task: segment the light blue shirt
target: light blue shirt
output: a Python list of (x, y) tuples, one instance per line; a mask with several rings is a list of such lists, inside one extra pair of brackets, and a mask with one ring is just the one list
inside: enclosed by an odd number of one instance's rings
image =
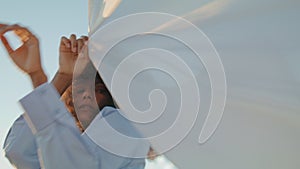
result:
[(47, 83), (42, 85), (19, 101), (26, 112), (14, 123), (8, 135), (4, 144), (4, 149), (7, 157), (13, 165), (19, 168), (29, 168), (34, 169), (36, 168), (57, 169), (73, 168), (84, 169), (142, 169), (145, 165), (145, 158), (131, 158), (123, 157), (110, 153), (99, 146), (99, 140), (106, 140), (100, 144), (110, 144), (119, 148), (124, 149), (133, 157), (137, 154), (147, 154), (150, 146), (148, 142), (142, 141), (131, 143), (116, 139), (110, 134), (108, 129), (104, 127), (100, 128), (95, 128), (105, 120), (115, 128), (121, 130), (130, 136), (141, 137), (140, 133), (120, 114), (118, 109), (107, 107), (103, 108), (87, 129), (85, 133), (81, 133), (76, 126), (74, 119), (66, 109), (63, 103), (59, 99), (59, 95), (53, 86)]
[(3, 148), (5, 153), (6, 158), (7, 158), (14, 167), (20, 169), (40, 169), (40, 164), (38, 159), (37, 150), (37, 146), (34, 135), (32, 133), (23, 116), (22, 114), (13, 124), (9, 131), (5, 140)]

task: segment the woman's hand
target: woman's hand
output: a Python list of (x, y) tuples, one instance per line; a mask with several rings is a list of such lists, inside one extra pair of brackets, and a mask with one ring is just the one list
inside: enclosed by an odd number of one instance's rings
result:
[[(26, 28), (18, 25), (0, 25), (0, 30), (1, 40), (8, 53), (10, 57), (18, 67), (26, 73), (29, 74), (42, 70), (40, 58), (40, 54), (39, 43), (38, 39)], [(14, 50), (12, 48), (8, 42), (4, 35), (4, 34), (9, 31), (14, 31), (15, 34), (20, 38), (23, 43), (18, 49)]]
[[(24, 27), (17, 25), (10, 25), (0, 24), (0, 34), (1, 40), (8, 53), (10, 57), (17, 66), (23, 71), (31, 77), (34, 87), (36, 87), (45, 82), (47, 82), (47, 78), (45, 74), (41, 65), (39, 42), (39, 41), (36, 36), (32, 34), (30, 30)], [(19, 37), (23, 44), (20, 47), (15, 50), (13, 50), (9, 43), (4, 35), (5, 33), (11, 31), (12, 31)]]
[(61, 40), (59, 50), (59, 68), (58, 72), (63, 74), (72, 76), (73, 74), (74, 69), (78, 56), (79, 55), (88, 39), (88, 37), (86, 36), (81, 36), (80, 38), (76, 39), (76, 35), (72, 34), (69, 39), (65, 37), (62, 37)]
[(76, 35), (72, 34), (69, 39), (65, 37), (62, 37), (60, 42), (59, 53), (59, 68), (53, 80), (52, 79), (52, 83), (60, 94), (64, 94), (63, 93), (72, 82), (73, 75), (75, 70), (76, 65), (78, 70), (78, 62), (83, 63), (81, 58), (80, 56), (82, 56), (85, 50), (83, 50), (88, 39), (88, 37), (86, 36), (81, 36), (80, 38), (76, 39)]

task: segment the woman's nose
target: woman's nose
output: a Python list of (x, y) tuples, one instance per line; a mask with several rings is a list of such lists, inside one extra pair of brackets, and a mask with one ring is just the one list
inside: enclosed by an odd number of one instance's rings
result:
[(93, 97), (92, 98), (93, 94), (92, 90), (85, 90), (83, 93), (83, 98), (86, 99), (92, 99)]

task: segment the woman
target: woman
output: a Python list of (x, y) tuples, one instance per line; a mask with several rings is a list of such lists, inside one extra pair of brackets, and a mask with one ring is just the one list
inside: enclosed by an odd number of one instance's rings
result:
[[(1, 39), (10, 56), (19, 68), (29, 75), (35, 88), (48, 81), (41, 66), (38, 39), (26, 28), (16, 25), (8, 25), (0, 24), (0, 31)], [(37, 147), (33, 136), (24, 120), (22, 115), (13, 125), (8, 135), (4, 145), (6, 155), (13, 165), (18, 168), (39, 168), (41, 167), (36, 153)], [(90, 123), (103, 107), (108, 106), (114, 106), (112, 98), (102, 81), (99, 75), (96, 78), (96, 100), (92, 94), (93, 92), (90, 87), (83, 87), (82, 83), (74, 84), (74, 88), (79, 89), (76, 85), (80, 84), (81, 86), (80, 90), (75, 90), (75, 95), (80, 94), (83, 88), (85, 88), (82, 97), (74, 97), (78, 99), (78, 103), (84, 102), (86, 105), (79, 105), (78, 108), (74, 108), (72, 100), (70, 100), (71, 88), (66, 92), (63, 98), (65, 99), (69, 109), (76, 121), (77, 125), (81, 131), (87, 128)], [(66, 89), (72, 79), (73, 71), (78, 54), (87, 38), (85, 37), (78, 39), (77, 40), (75, 35), (71, 35), (69, 39), (64, 37), (61, 39), (60, 52), (60, 65), (59, 70), (52, 83), (60, 94)], [(4, 35), (7, 31), (14, 31), (21, 38), (23, 45), (19, 48), (15, 50), (12, 50)], [(124, 164), (124, 160), (121, 159), (120, 165), (115, 165), (117, 169), (122, 166), (130, 164), (135, 168), (143, 168), (144, 162), (132, 163), (132, 160), (127, 160)], [(114, 168), (109, 165), (105, 165), (103, 163), (100, 165), (95, 165), (101, 168)], [(108, 159), (117, 159), (110, 155)], [(18, 147), (18, 145), (27, 145), (26, 147)], [(78, 109), (77, 113), (75, 116), (74, 109)], [(28, 144), (24, 144), (23, 140), (26, 140)], [(47, 162), (43, 158), (45, 166)], [(86, 116), (88, 111), (91, 115)], [(100, 153), (102, 155), (107, 157), (106, 154)], [(49, 165), (51, 166), (54, 164), (50, 162)], [(22, 140), (22, 144), (17, 143)], [(83, 142), (79, 141), (81, 146)], [(80, 165), (74, 165), (78, 167)], [(76, 99), (74, 101), (76, 104)]]

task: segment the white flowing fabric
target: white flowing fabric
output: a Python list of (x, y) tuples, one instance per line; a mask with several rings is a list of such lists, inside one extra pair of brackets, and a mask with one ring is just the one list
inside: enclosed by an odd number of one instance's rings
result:
[[(99, 0), (90, 0), (89, 12), (90, 34), (89, 53), (93, 62), (99, 69), (100, 73), (119, 106), (131, 120), (137, 122), (136, 125), (157, 151), (164, 154), (179, 168), (189, 169), (202, 168), (279, 168), (297, 169), (300, 165), (300, 122), (300, 69), (298, 65), (300, 60), (300, 27), (299, 16), (300, 1), (290, 0), (285, 1), (275, 0), (255, 0), (251, 1), (229, 0), (200, 1), (192, 0), (179, 1), (175, 0), (125, 0), (121, 1), (107, 0), (103, 2)], [(196, 32), (194, 27), (184, 20), (189, 21), (202, 31)], [(224, 113), (221, 104), (225, 102)], [(197, 114), (190, 112), (198, 109)], [(172, 132), (174, 128), (179, 132)], [(140, 111), (147, 112), (141, 115)], [(219, 71), (224, 70), (225, 75)], [(187, 104), (191, 109), (185, 107)], [(167, 13), (172, 15), (161, 14)]]

